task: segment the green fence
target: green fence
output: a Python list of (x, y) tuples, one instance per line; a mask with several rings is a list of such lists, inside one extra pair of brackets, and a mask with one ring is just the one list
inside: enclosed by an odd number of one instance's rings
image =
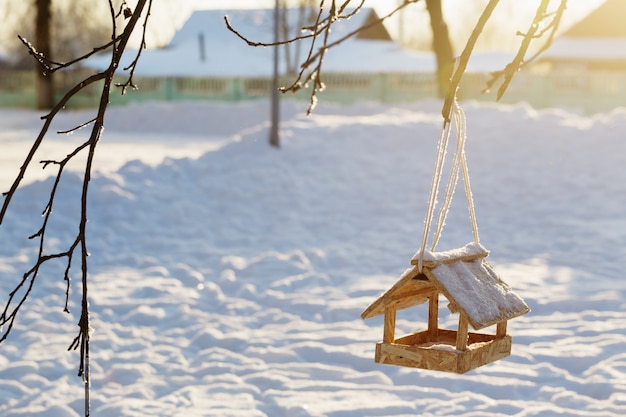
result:
[[(272, 80), (267, 78), (219, 78), (135, 77), (134, 81), (138, 88), (137, 90), (128, 89), (123, 97), (118, 90), (111, 95), (110, 100), (113, 105), (126, 104), (130, 102), (195, 100), (244, 101), (267, 97), (271, 94)], [(387, 102), (412, 101), (436, 96), (435, 77), (429, 74), (329, 74), (323, 74), (322, 80), (326, 86), (325, 90), (319, 94), (321, 99), (341, 103), (348, 103), (360, 100)], [(34, 72), (25, 72), (5, 71), (0, 73), (0, 106), (9, 107), (34, 107), (36, 102), (36, 82)], [(93, 107), (98, 106), (101, 83), (96, 83), (87, 87), (74, 97), (68, 104), (70, 108)], [(76, 71), (64, 73), (55, 74), (54, 83), (58, 98), (63, 97), (61, 92), (66, 91), (86, 77), (88, 73)], [(295, 94), (286, 93), (286, 97), (302, 100), (310, 100), (310, 88), (304, 88)], [(290, 85), (295, 79), (286, 77), (281, 80), (281, 85)], [(126, 82), (125, 78), (119, 78), (115, 82)]]
[[(611, 110), (618, 107), (626, 107), (626, 73), (606, 71), (580, 74), (572, 73), (553, 73), (545, 75), (538, 75), (527, 73), (519, 73), (513, 79), (502, 99), (501, 103), (513, 103), (526, 102), (536, 108), (562, 107), (580, 110), (588, 114)], [(490, 75), (485, 74), (466, 74), (459, 90), (460, 99), (475, 99), (495, 102), (498, 83), (489, 93), (483, 93)]]
[[(618, 72), (583, 74), (560, 74), (540, 75), (521, 73), (516, 76), (501, 101), (505, 103), (515, 103), (524, 101), (538, 108), (561, 106), (578, 108), (588, 113), (603, 111), (626, 105), (626, 74)], [(272, 88), (271, 78), (218, 78), (136, 77), (137, 90), (129, 90), (123, 97), (118, 90), (109, 97), (113, 105), (127, 104), (131, 102), (196, 100), (235, 101), (252, 100), (269, 96)], [(386, 103), (412, 102), (437, 96), (436, 80), (433, 74), (420, 73), (364, 74), (350, 74), (326, 73), (321, 76), (326, 88), (318, 97), (329, 102), (346, 103), (365, 100)], [(36, 82), (34, 72), (0, 71), (0, 106), (34, 108), (36, 101)], [(489, 76), (485, 74), (465, 74), (459, 90), (459, 98), (495, 101), (495, 92), (483, 94)], [(69, 102), (68, 108), (94, 107), (98, 105), (101, 84), (93, 84), (84, 89)], [(78, 71), (54, 74), (55, 91), (66, 91), (86, 77), (90, 72)], [(310, 89), (303, 89), (295, 94), (287, 93), (287, 97), (299, 100), (309, 100)], [(293, 78), (283, 78), (280, 85), (291, 85)], [(125, 82), (126, 78), (118, 78), (116, 82)]]

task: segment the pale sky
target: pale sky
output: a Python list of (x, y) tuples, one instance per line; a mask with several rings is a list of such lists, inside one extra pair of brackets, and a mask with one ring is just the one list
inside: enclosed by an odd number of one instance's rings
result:
[[(161, 0), (154, 3), (148, 34), (148, 47), (165, 46), (177, 30), (186, 20), (194, 9), (220, 9), (273, 7), (275, 0)], [(491, 29), (483, 34), (481, 48), (486, 49), (514, 49), (520, 40), (514, 35), (518, 31), (526, 31), (540, 0), (501, 0), (490, 23)], [(487, 0), (443, 0), (445, 17), (447, 21), (457, 50), (464, 44)], [(424, 10), (424, 2), (422, 1), (406, 8), (403, 27), (405, 38), (411, 37), (422, 42), (421, 46), (428, 49), (430, 32), (428, 17)], [(605, 0), (569, 0), (568, 10), (561, 28), (565, 28), (578, 21)], [(380, 15), (393, 9), (394, 5), (398, 4), (398, 0), (366, 0), (365, 6), (376, 8)], [(398, 19), (389, 22), (388, 26), (393, 36), (399, 39)], [(551, 0), (552, 9), (558, 5), (559, 0)], [(139, 35), (134, 44), (139, 45)], [(352, 1), (357, 4), (357, 0)]]
[[(515, 34), (518, 30), (525, 31), (528, 27), (540, 0), (501, 0), (492, 19), (491, 40), (485, 38), (483, 45), (493, 49), (513, 47), (518, 44), (518, 39)], [(443, 0), (444, 14), (450, 28), (451, 35), (456, 39), (456, 43), (464, 43), (479, 15), (488, 0)], [(275, 0), (189, 0), (189, 13), (193, 8), (204, 9), (208, 8), (219, 9), (273, 7)], [(569, 0), (568, 8), (561, 27), (566, 28), (580, 19), (606, 0)], [(415, 13), (418, 9), (423, 11), (424, 1), (416, 4), (409, 6), (404, 21), (404, 33), (415, 32), (415, 26), (424, 27), (427, 31), (429, 22), (426, 13)], [(366, 0), (365, 7), (375, 7), (380, 14), (390, 11), (400, 1), (396, 0)], [(394, 36), (400, 36), (396, 21), (390, 22), (389, 26)], [(551, 9), (556, 8), (561, 1), (551, 0)], [(500, 31), (504, 32), (500, 38)], [(354, 0), (355, 5), (359, 2)]]
[[(194, 8), (232, 9), (233, 8), (253, 8), (272, 7), (274, 4), (274, 0), (190, 0), (189, 4)], [(579, 16), (583, 15), (606, 0), (569, 0), (568, 10), (568, 14)], [(534, 10), (540, 2), (540, 0), (502, 0), (498, 8), (506, 8), (512, 5), (520, 11), (520, 15), (525, 15), (532, 14)], [(482, 5), (487, 4), (488, 0), (443, 0), (445, 13), (452, 22), (455, 19), (460, 18), (455, 11), (464, 8), (460, 6), (464, 3), (470, 3)], [(398, 2), (397, 0), (366, 0), (365, 6), (374, 7), (383, 12), (391, 10)], [(552, 0), (551, 2), (554, 6), (558, 5), (558, 0)], [(355, 0), (355, 4), (359, 3)]]

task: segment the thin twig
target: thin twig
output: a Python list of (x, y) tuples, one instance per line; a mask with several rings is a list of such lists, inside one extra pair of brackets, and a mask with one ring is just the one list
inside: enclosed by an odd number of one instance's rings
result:
[(93, 123), (98, 119), (96, 118), (86, 122), (73, 128), (66, 130), (57, 131), (57, 134), (69, 134), (84, 128), (85, 127)]
[(504, 73), (504, 80), (497, 93), (497, 100), (499, 100), (511, 81), (514, 75), (518, 70), (524, 59), (527, 50), (539, 29), (539, 23), (544, 17), (550, 0), (542, 0), (537, 9), (535, 17), (524, 37), (516, 55), (510, 64), (507, 65), (507, 68)]
[[(133, 60), (130, 65), (124, 68), (124, 72), (130, 70), (130, 72), (127, 81), (123, 83), (116, 83), (115, 86), (122, 88), (122, 96), (126, 93), (127, 88), (130, 87), (135, 90), (138, 88), (133, 79), (136, 68), (140, 58), (143, 51), (146, 47), (146, 37), (147, 25), (151, 12), (152, 0), (150, 0), (148, 4), (147, 12), (143, 22), (143, 26), (142, 37), (140, 47), (137, 52)], [(127, 6), (123, 10), (124, 15), (127, 19), (129, 16), (130, 8)], [(123, 1), (123, 6), (125, 3)]]
[[(492, 72), (490, 78), (484, 91), (488, 92), (501, 76), (506, 79), (498, 90), (497, 100), (500, 99), (508, 87), (513, 77), (518, 71), (534, 61), (552, 45), (556, 33), (559, 27), (564, 13), (567, 7), (567, 0), (561, 0), (558, 9), (552, 13), (546, 13), (542, 3), (539, 7), (530, 30), (525, 34), (518, 32), (518, 35), (524, 36), (523, 41), (513, 61), (506, 66), (503, 70)], [(546, 40), (537, 51), (530, 58), (526, 59), (525, 55), (530, 44), (531, 40), (543, 37), (548, 32)], [(547, 18), (549, 16), (553, 17), (548, 25), (538, 33), (536, 33), (536, 27), (539, 26), (540, 20)], [(541, 16), (541, 8), (545, 14)], [(535, 28), (535, 31), (531, 30)]]
[(20, 35), (18, 35), (19, 40), (25, 45), (30, 55), (34, 57), (49, 73), (55, 72), (62, 69), (70, 67), (77, 63), (86, 59), (97, 53), (105, 50), (114, 45), (119, 39), (118, 37), (100, 46), (94, 48), (89, 52), (72, 60), (62, 63), (51, 60), (41, 53), (37, 51), (35, 47), (26, 39)]
[[(250, 46), (259, 47), (275, 47), (305, 40), (310, 41), (308, 54), (300, 66), (300, 71), (290, 86), (280, 88), (281, 93), (296, 92), (313, 81), (309, 107), (306, 114), (311, 113), (317, 102), (317, 93), (324, 90), (325, 86), (321, 79), (323, 63), (327, 51), (359, 33), (383, 22), (408, 5), (419, 2), (421, 0), (406, 0), (386, 15), (356, 29), (333, 42), (329, 42), (330, 29), (336, 22), (350, 18), (363, 8), (365, 0), (361, 0), (350, 12), (344, 14), (352, 0), (345, 0), (339, 7), (333, 0), (324, 18), (325, 9), (324, 0), (320, 0), (319, 10), (315, 23), (301, 29), (309, 33), (276, 42), (265, 42), (253, 41), (243, 35), (233, 27), (227, 16), (224, 17), (226, 28)], [(320, 46), (316, 46), (316, 41), (321, 37), (322, 41)]]

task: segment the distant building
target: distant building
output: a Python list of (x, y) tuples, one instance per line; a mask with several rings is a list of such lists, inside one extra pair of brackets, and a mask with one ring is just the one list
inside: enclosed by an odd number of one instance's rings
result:
[[(143, 51), (136, 73), (140, 76), (167, 77), (263, 77), (270, 76), (272, 71), (272, 48), (251, 46), (227, 29), (224, 19), (226, 15), (234, 28), (250, 41), (268, 43), (273, 41), (273, 9), (239, 9), (235, 10), (202, 10), (194, 12), (165, 48)], [(383, 24), (378, 24), (353, 36), (340, 45), (328, 51), (324, 64), (324, 72), (348, 73), (433, 72), (436, 64), (432, 53), (423, 53), (406, 50), (394, 41)], [(378, 18), (374, 9), (365, 8), (348, 19), (341, 19), (333, 25), (330, 40), (334, 41), (354, 31), (365, 24), (375, 22)], [(297, 70), (311, 44), (306, 40), (298, 45), (280, 46), (280, 73), (288, 73), (288, 66)], [(299, 8), (289, 8), (285, 19), (289, 32), (288, 37), (303, 33), (298, 28)], [(108, 65), (108, 57), (98, 57), (89, 61), (88, 66), (103, 68)], [(127, 51), (124, 65), (128, 65), (134, 56), (133, 51)], [(316, 53), (322, 41), (317, 39), (314, 49)], [(304, 25), (311, 25), (313, 16), (309, 16)], [(288, 53), (290, 66), (286, 58)]]
[(626, 25), (623, 21), (626, 17), (626, 0), (607, 0), (598, 7), (555, 39), (552, 44), (527, 71), (515, 76), (502, 101), (507, 102), (525, 101), (536, 107), (566, 107), (580, 110), (586, 113), (605, 111), (626, 105)]
[(626, 71), (626, 0), (608, 0), (556, 39), (553, 44), (541, 57), (541, 63), (553, 71), (566, 72)]

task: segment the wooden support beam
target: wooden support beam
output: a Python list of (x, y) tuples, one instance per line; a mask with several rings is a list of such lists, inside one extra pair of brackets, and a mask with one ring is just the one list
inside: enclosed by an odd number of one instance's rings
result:
[(459, 314), (459, 321), (457, 334), (456, 345), (456, 349), (460, 351), (465, 351), (467, 347), (468, 335), (468, 320), (463, 314)]
[(393, 343), (395, 336), (396, 314), (396, 310), (395, 306), (386, 306), (384, 314), (384, 327), (383, 342), (388, 343)]
[(438, 322), (439, 300), (439, 296), (438, 292), (434, 292), (429, 298), (428, 328), (428, 336), (429, 340), (434, 341), (438, 339)]
[(504, 321), (497, 323), (496, 336), (497, 339), (502, 338), (506, 336), (507, 330), (507, 321)]

